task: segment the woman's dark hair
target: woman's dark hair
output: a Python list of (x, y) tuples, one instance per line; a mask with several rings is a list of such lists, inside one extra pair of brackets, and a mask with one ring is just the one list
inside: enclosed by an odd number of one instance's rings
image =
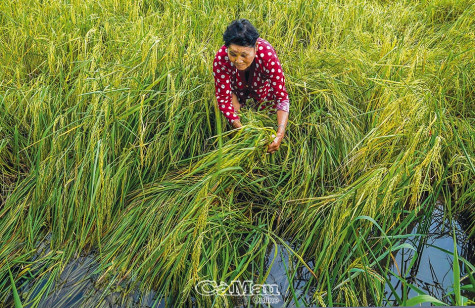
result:
[(223, 35), (223, 39), (227, 48), (231, 44), (235, 44), (240, 46), (249, 47), (254, 47), (259, 36), (259, 34), (255, 27), (246, 19), (239, 19), (233, 21), (227, 28)]

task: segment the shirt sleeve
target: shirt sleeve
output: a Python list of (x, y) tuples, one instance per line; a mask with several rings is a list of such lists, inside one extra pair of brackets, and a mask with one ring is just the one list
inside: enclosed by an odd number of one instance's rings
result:
[(275, 102), (277, 110), (281, 110), (289, 112), (289, 99), (287, 91), (285, 85), (285, 78), (281, 64), (273, 48), (268, 45), (263, 48), (261, 53), (264, 57), (264, 68), (267, 75), (270, 80), (270, 85), (272, 88), (275, 95)]
[(219, 110), (220, 110), (229, 122), (229, 124), (240, 118), (236, 114), (232, 102), (231, 77), (231, 70), (228, 64), (226, 47), (224, 45), (217, 53), (213, 62), (213, 73), (215, 81), (215, 93)]

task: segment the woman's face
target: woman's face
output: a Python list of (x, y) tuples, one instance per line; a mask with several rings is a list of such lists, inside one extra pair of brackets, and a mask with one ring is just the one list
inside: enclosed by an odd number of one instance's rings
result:
[(256, 47), (249, 47), (241, 46), (233, 44), (230, 44), (227, 49), (228, 49), (228, 56), (231, 62), (235, 65), (237, 69), (243, 71), (249, 68), (253, 61), (255, 57), (256, 53)]

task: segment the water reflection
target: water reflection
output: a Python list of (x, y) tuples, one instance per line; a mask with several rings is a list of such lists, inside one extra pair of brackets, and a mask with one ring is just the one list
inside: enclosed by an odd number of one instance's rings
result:
[[(53, 291), (42, 297), (37, 307), (53, 308), (58, 307), (112, 307), (157, 307), (164, 308), (163, 303), (161, 306), (153, 291), (143, 293), (138, 290), (134, 291), (130, 295), (124, 296), (123, 291), (128, 289), (128, 283), (124, 282), (121, 286), (114, 286), (114, 289), (107, 288), (99, 288), (96, 283), (99, 277), (100, 267), (93, 254), (80, 256), (69, 262), (62, 271), (58, 279), (54, 281), (51, 287)], [(24, 307), (33, 307), (34, 303), (29, 303), (29, 299), (33, 299), (42, 292), (44, 287), (52, 274), (48, 274), (41, 278), (39, 284), (27, 283), (18, 289)], [(47, 236), (38, 246), (36, 253), (33, 260), (37, 259), (41, 256), (49, 253), (49, 246), (50, 236)], [(13, 308), (13, 303), (6, 303), (11, 305)]]
[[(408, 280), (408, 282), (419, 288), (428, 294), (438, 299), (444, 299), (448, 292), (452, 291), (453, 279), (453, 258), (452, 254), (454, 249), (453, 231), (455, 227), (455, 234), (457, 242), (458, 255), (468, 260), (471, 264), (475, 264), (474, 243), (470, 240), (459, 223), (455, 220), (451, 223), (444, 215), (443, 205), (439, 202), (435, 207), (428, 225), (428, 231), (424, 230), (424, 222), (417, 224), (412, 231), (414, 233), (427, 233), (427, 237), (411, 237), (406, 241), (418, 250), (418, 256), (412, 268), (409, 267), (415, 255), (413, 250), (404, 248), (398, 251), (395, 257), (395, 262), (390, 269), (395, 273), (399, 273)], [(390, 282), (395, 288), (399, 297), (403, 295), (403, 286), (399, 279), (395, 276), (391, 276)], [(396, 304), (395, 300), (395, 296), (387, 285), (386, 292), (388, 299), (388, 304)], [(460, 272), (461, 276), (467, 275), (468, 269), (464, 263), (460, 261)], [(418, 295), (414, 290), (408, 289), (408, 298)], [(407, 276), (403, 274), (409, 272)], [(462, 281), (462, 283), (469, 281)]]

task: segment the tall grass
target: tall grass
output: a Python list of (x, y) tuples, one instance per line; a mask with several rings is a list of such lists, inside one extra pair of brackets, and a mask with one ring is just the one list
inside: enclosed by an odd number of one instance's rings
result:
[[(441, 197), (451, 201), (451, 215), (474, 210), (475, 127), (473, 105), (475, 99), (474, 4), (470, 1), (318, 1), (268, 2), (234, 1), (51, 1), (19, 0), (0, 3), (0, 168), (1, 172), (0, 211), (0, 298), (3, 303), (12, 293), (7, 263), (11, 265), (17, 288), (36, 283), (36, 292), (24, 290), (22, 304), (35, 306), (49, 293), (54, 281), (72, 258), (92, 252), (102, 266), (98, 283), (107, 293), (126, 279), (142, 289), (153, 289), (169, 305), (232, 306), (233, 298), (200, 296), (193, 287), (200, 280), (232, 281), (242, 279), (263, 283), (269, 271), (265, 263), (267, 248), (287, 242), (298, 265), (312, 270), (312, 304), (357, 306), (383, 303), (389, 257), (400, 245), (404, 228)], [(221, 35), (227, 24), (237, 17), (249, 18), (277, 51), (287, 77), (292, 106), (286, 138), (277, 155), (264, 154), (276, 120), (271, 116), (245, 111), (244, 128), (230, 132), (215, 105), (211, 69), (214, 53), (222, 45)], [(37, 256), (38, 243), (50, 233), (49, 253)]]

